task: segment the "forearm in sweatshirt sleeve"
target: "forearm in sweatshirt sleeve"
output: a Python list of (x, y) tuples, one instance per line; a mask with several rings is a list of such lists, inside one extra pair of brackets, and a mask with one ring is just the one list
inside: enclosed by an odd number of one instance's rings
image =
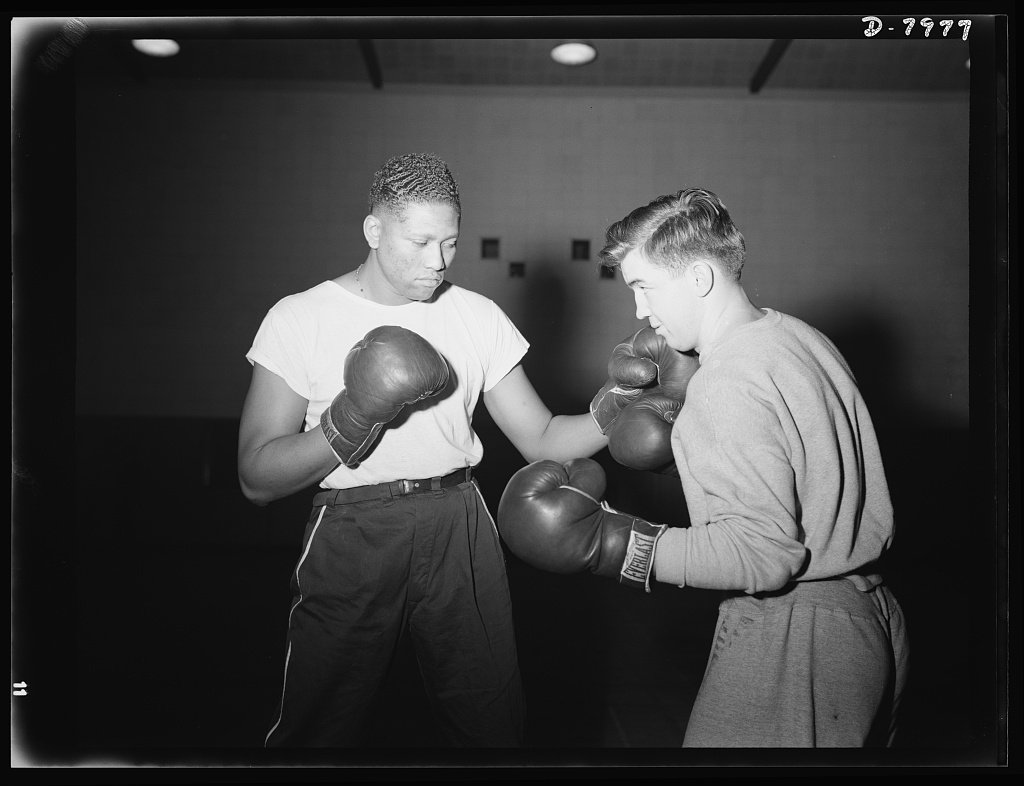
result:
[(800, 543), (787, 539), (775, 539), (756, 532), (748, 523), (736, 521), (667, 529), (658, 541), (654, 562), (654, 576), (657, 581), (683, 587), (688, 586), (707, 589), (736, 590), (752, 593), (779, 589), (801, 570), (807, 551)]
[(716, 418), (709, 407), (704, 427), (684, 441), (685, 469), (691, 480), (685, 492), (702, 494), (708, 521), (692, 521), (690, 528), (671, 528), (660, 538), (655, 555), (654, 572), (656, 580), (677, 585), (755, 593), (779, 589), (800, 572), (809, 554), (801, 542), (795, 472), (777, 421), (761, 401), (725, 393), (714, 399), (729, 416)]

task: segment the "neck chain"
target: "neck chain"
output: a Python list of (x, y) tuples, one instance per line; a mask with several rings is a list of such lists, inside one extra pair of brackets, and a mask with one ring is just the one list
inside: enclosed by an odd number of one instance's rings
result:
[(363, 263), (362, 262), (358, 268), (357, 268), (355, 276), (357, 287), (358, 285), (360, 295), (366, 300), (366, 296), (363, 287), (360, 280), (360, 273), (363, 267)]

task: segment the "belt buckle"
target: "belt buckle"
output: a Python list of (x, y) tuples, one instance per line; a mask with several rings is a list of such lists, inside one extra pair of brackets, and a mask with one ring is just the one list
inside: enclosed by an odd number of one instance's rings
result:
[(400, 481), (401, 487), (401, 493), (404, 495), (411, 494), (415, 490), (419, 488), (420, 484), (419, 482), (404, 479)]

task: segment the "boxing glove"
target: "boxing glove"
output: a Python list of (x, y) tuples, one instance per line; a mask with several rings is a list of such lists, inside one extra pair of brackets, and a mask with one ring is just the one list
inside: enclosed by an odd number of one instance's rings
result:
[(404, 407), (442, 392), (449, 379), (449, 368), (446, 360), (430, 343), (413, 331), (397, 326), (380, 326), (372, 330), (351, 348), (344, 363), (344, 388), (321, 415), (321, 428), (333, 451), (345, 466), (354, 467), (369, 450), (383, 427), (397, 416)]
[(666, 527), (614, 510), (602, 500), (606, 485), (606, 476), (600, 465), (591, 459), (581, 458), (563, 464), (547, 460), (532, 463), (515, 473), (508, 483), (499, 503), (497, 521), (499, 532), (512, 553), (530, 565), (549, 572), (564, 574), (590, 572), (648, 592), (656, 544)]
[(622, 465), (639, 470), (656, 470), (674, 461), (670, 440), (672, 427), (684, 401), (653, 391), (644, 391), (637, 400), (625, 407), (610, 427), (608, 433), (608, 446), (611, 456)]
[(607, 434), (612, 424), (627, 406), (636, 402), (647, 389), (682, 401), (690, 378), (699, 366), (697, 359), (674, 350), (650, 327), (645, 327), (615, 347), (608, 362), (608, 380), (591, 402), (590, 412), (602, 434)]

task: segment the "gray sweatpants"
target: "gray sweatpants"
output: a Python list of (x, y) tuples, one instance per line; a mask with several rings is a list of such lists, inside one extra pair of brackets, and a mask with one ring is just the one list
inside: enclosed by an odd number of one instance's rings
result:
[(716, 637), (684, 739), (683, 747), (839, 747), (892, 746), (896, 730), (896, 715), (908, 672), (909, 646), (902, 612), (894, 596), (884, 585), (863, 593), (845, 578), (829, 581), (799, 582), (784, 592), (763, 596), (733, 595), (720, 604)]

